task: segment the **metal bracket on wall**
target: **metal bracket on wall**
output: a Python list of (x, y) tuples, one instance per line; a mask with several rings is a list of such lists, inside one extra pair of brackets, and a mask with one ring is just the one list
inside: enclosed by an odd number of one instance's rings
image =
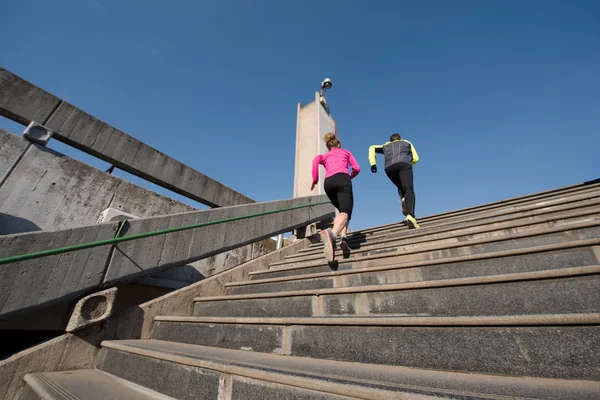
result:
[(0, 188), (7, 181), (11, 174), (23, 158), (32, 145), (32, 143), (36, 143), (45, 146), (52, 137), (53, 131), (33, 121), (26, 127), (23, 136), (28, 142), (17, 157), (0, 178)]
[(52, 137), (54, 132), (42, 125), (32, 121), (26, 128), (23, 133), (23, 137), (31, 142), (46, 146)]

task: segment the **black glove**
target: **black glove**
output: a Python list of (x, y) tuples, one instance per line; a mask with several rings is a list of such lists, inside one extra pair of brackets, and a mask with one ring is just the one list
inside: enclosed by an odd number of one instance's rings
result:
[(376, 165), (372, 165), (371, 167), (371, 171), (372, 173), (376, 173), (377, 172), (377, 168)]

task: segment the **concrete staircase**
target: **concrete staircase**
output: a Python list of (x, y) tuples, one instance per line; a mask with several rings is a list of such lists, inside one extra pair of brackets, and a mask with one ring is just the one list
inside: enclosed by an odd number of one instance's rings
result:
[(247, 281), (229, 283), (227, 296), (196, 298), (191, 316), (157, 316), (151, 340), (105, 341), (95, 370), (27, 374), (27, 387), (21, 398), (30, 399), (386, 399), (500, 399), (513, 398), (568, 399), (599, 399), (600, 391), (600, 182), (594, 182), (419, 219), (423, 229), (411, 230), (397, 223), (352, 233), (352, 241), (358, 249), (349, 254), (338, 253), (338, 261), (330, 266), (323, 260), (321, 244), (316, 244), (260, 271), (255, 271)]

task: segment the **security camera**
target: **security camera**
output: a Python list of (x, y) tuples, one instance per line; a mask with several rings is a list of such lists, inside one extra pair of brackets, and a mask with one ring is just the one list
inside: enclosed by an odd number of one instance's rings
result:
[(330, 78), (325, 78), (321, 84), (321, 88), (324, 89), (330, 89), (332, 86), (332, 82)]

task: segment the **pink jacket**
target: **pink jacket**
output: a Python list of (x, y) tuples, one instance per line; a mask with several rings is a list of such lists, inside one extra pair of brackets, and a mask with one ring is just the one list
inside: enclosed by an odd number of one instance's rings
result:
[[(326, 172), (325, 178), (341, 173), (349, 174), (351, 179), (359, 174), (360, 168), (356, 160), (350, 151), (344, 149), (334, 148), (327, 153), (316, 156), (313, 160), (312, 165), (312, 176), (314, 185), (318, 182), (319, 174), (319, 165), (321, 164), (325, 166)], [(350, 174), (348, 170), (348, 164), (352, 168), (352, 172)]]

